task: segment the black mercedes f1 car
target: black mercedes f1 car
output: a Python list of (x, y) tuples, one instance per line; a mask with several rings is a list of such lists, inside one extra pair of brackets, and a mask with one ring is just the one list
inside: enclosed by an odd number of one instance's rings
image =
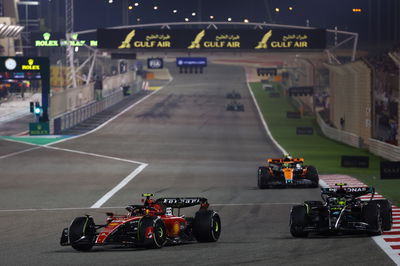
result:
[(226, 109), (228, 111), (235, 111), (244, 112), (244, 105), (234, 100), (232, 101), (231, 102), (227, 104)]
[[(384, 231), (391, 230), (392, 224), (392, 208), (389, 200), (373, 200), (375, 189), (372, 187), (343, 187), (347, 184), (336, 184), (339, 188), (321, 188), (321, 194), (323, 201), (305, 201), (304, 204), (293, 206), (290, 213), (290, 231), (293, 237), (307, 237), (310, 232), (325, 234), (365, 233), (372, 235), (379, 235)], [(363, 201), (358, 197), (371, 193), (371, 198), (367, 201)]]
[[(66, 227), (62, 232), (60, 243), (63, 246), (71, 245), (75, 249), (81, 251), (89, 251), (93, 246), (114, 245), (129, 247), (160, 248), (167, 244), (177, 244), (190, 241), (207, 242), (214, 242), (218, 240), (221, 232), (221, 222), (220, 217), (217, 212), (208, 209), (209, 205), (207, 199), (195, 197), (191, 198), (161, 198), (154, 200), (151, 198), (152, 194), (142, 194), (146, 198), (143, 205), (130, 205), (125, 209), (129, 212), (125, 215), (116, 215), (113, 213), (107, 213), (106, 223), (101, 225), (95, 224), (93, 217), (88, 215), (75, 218), (67, 229)], [(200, 208), (196, 213), (194, 217), (186, 217), (180, 214), (180, 208), (192, 207), (200, 204)], [(174, 209), (178, 209), (178, 215), (174, 214)]]

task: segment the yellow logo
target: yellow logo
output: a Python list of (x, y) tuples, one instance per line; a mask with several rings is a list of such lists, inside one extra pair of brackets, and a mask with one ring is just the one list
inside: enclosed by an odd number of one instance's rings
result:
[(194, 40), (188, 48), (189, 49), (199, 49), (200, 47), (200, 42), (205, 35), (205, 30), (203, 30), (199, 33), (198, 33)]
[(133, 30), (129, 33), (128, 33), (126, 37), (125, 38), (125, 39), (118, 48), (119, 49), (130, 48), (131, 46), (131, 41), (135, 35), (135, 30)]
[(174, 235), (178, 235), (180, 231), (180, 226), (178, 222), (177, 222), (175, 223), (174, 224), (172, 230), (172, 234)]
[(272, 30), (269, 30), (262, 38), (261, 40), (255, 48), (256, 49), (266, 49), (268, 48), (268, 44), (267, 43), (270, 38), (272, 35)]
[(40, 65), (34, 65), (34, 59), (28, 59), (28, 65), (22, 65), (22, 70), (40, 70)]

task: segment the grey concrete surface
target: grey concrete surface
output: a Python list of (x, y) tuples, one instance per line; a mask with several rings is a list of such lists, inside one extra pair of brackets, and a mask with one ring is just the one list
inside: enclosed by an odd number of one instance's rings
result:
[[(222, 233), (219, 242), (165, 247), (159, 250), (126, 249), (106, 247), (97, 247), (90, 253), (75, 252), (71, 247), (61, 247), (58, 243), (62, 228), (67, 227), (73, 217), (91, 213), (99, 224), (104, 222), (104, 213), (110, 209), (65, 209), (16, 211), (24, 205), (31, 208), (88, 207), (137, 166), (132, 164), (60, 151), (54, 151), (42, 149), (1, 160), (1, 176), (0, 195), (7, 194), (1, 197), (0, 218), (3, 224), (0, 228), (0, 260), (2, 265), (381, 265), (393, 265), (391, 261), (369, 237), (360, 236), (344, 237), (310, 237), (306, 239), (296, 239), (291, 237), (288, 226), (290, 205), (310, 199), (319, 199), (319, 189), (292, 189), (258, 190), (256, 186), (257, 167), (263, 164), (268, 157), (281, 155), (265, 134), (247, 89), (244, 72), (241, 67), (209, 65), (204, 74), (178, 74), (176, 68), (170, 68), (174, 80), (164, 88), (98, 131), (86, 136), (61, 143), (54, 146), (143, 162), (150, 164), (141, 173), (105, 203), (104, 207), (120, 207), (139, 202), (141, 193), (152, 192), (159, 196), (202, 196), (208, 198), (212, 207), (220, 213), (222, 221)], [(224, 95), (233, 89), (241, 93), (246, 112), (229, 112), (224, 109), (228, 101)], [(32, 177), (32, 173), (43, 178), (39, 180)], [(123, 213), (123, 207), (114, 209)], [(20, 192), (15, 195), (10, 189)]]

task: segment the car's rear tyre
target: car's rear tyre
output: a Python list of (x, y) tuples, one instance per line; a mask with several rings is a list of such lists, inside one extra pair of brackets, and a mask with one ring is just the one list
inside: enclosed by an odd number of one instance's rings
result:
[(215, 242), (219, 239), (221, 231), (221, 221), (220, 217), (217, 212), (210, 210), (201, 210), (196, 213), (193, 223), (193, 228), (192, 228), (194, 236), (198, 242)]
[(380, 216), (382, 220), (382, 230), (387, 231), (391, 230), (392, 226), (392, 207), (391, 203), (387, 200), (374, 200), (368, 203), (369, 204), (379, 204), (380, 214)]
[(139, 220), (138, 227), (138, 236), (139, 244), (144, 247), (150, 249), (155, 249), (160, 248), (164, 246), (166, 242), (167, 233), (165, 224), (160, 218), (153, 216), (145, 216)]
[(311, 182), (311, 187), (318, 187), (319, 185), (319, 176), (317, 170), (314, 166), (308, 166), (307, 169), (306, 175), (306, 179), (310, 180)]
[(95, 237), (95, 225), (92, 217), (88, 216), (82, 217), (76, 217), (71, 224), (68, 230), (69, 241), (74, 249), (80, 251), (87, 251), (91, 250), (94, 245)]
[(257, 181), (258, 188), (263, 189), (268, 188), (268, 182), (271, 178), (271, 175), (268, 167), (259, 167), (258, 170), (258, 183)]
[(308, 236), (308, 232), (304, 230), (307, 225), (307, 215), (305, 207), (302, 205), (297, 205), (292, 207), (290, 215), (290, 233), (291, 233), (293, 237), (306, 237)]
[(363, 207), (362, 213), (364, 222), (368, 224), (368, 228), (367, 229), (369, 234), (372, 235), (381, 235), (382, 231), (382, 221), (380, 215), (380, 208), (379, 204), (370, 204), (368, 203), (367, 205)]

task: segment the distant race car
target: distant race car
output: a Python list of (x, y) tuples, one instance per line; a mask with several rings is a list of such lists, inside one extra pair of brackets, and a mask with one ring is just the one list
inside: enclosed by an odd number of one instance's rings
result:
[(231, 99), (239, 99), (241, 98), (241, 94), (233, 90), (232, 92), (226, 94), (226, 98)]
[(231, 101), (233, 102), (228, 103), (226, 107), (226, 110), (229, 111), (239, 111), (243, 112), (244, 110), (244, 105), (236, 101)]
[[(156, 200), (152, 199), (153, 194), (142, 194), (145, 197), (143, 205), (130, 205), (125, 209), (129, 212), (125, 215), (116, 215), (113, 213), (107, 213), (106, 224), (102, 225), (95, 224), (93, 217), (88, 215), (75, 218), (72, 222), (69, 227), (64, 229), (61, 236), (60, 244), (63, 246), (70, 245), (75, 249), (81, 251), (89, 251), (93, 246), (112, 245), (120, 245), (128, 247), (160, 248), (167, 244), (177, 244), (196, 240), (199, 242), (214, 242), (218, 240), (221, 232), (221, 219), (217, 212), (208, 209), (209, 205), (207, 199), (198, 197), (188, 198), (160, 198)], [(186, 217), (180, 214), (180, 209), (194, 206), (200, 204), (200, 208), (196, 213), (194, 217)], [(178, 214), (174, 215), (174, 209), (178, 209)]]
[(317, 170), (314, 166), (307, 166), (303, 165), (305, 159), (301, 158), (293, 158), (286, 154), (283, 158), (269, 159), (267, 160), (268, 164), (267, 166), (260, 166), (258, 169), (258, 187), (261, 189), (277, 187), (303, 186), (308, 187), (318, 187), (319, 181), (319, 176)]
[[(384, 231), (392, 230), (392, 208), (389, 200), (373, 200), (373, 196), (375, 191), (373, 187), (343, 187), (347, 184), (336, 184), (340, 188), (322, 188), (321, 195), (324, 201), (305, 201), (303, 205), (297, 205), (292, 207), (290, 215), (290, 231), (293, 237), (307, 237), (310, 232), (314, 232), (322, 234), (366, 233), (370, 235), (379, 235)], [(363, 201), (358, 197), (371, 193), (371, 198), (367, 201)]]

